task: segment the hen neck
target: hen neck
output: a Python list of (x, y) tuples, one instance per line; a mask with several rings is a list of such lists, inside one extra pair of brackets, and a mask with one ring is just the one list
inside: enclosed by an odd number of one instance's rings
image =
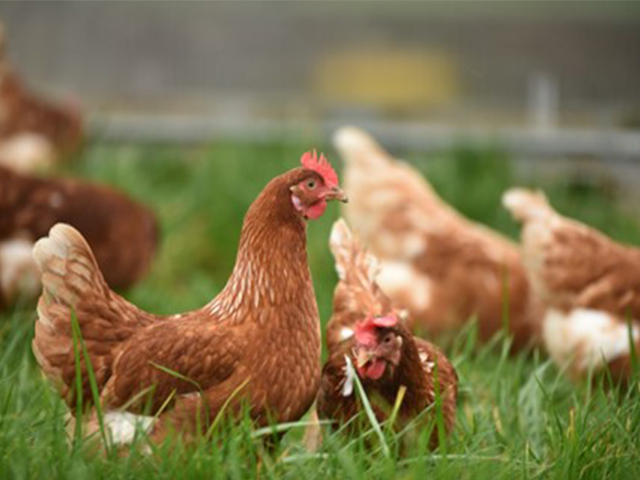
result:
[(278, 307), (288, 303), (301, 301), (306, 289), (312, 291), (306, 251), (306, 224), (294, 210), (290, 201), (288, 189), (284, 189), (280, 186), (270, 184), (255, 201), (248, 211), (243, 225), (235, 267), (224, 289), (210, 304), (210, 313), (222, 317), (237, 317), (237, 321), (242, 321), (249, 309), (257, 315), (267, 307)]

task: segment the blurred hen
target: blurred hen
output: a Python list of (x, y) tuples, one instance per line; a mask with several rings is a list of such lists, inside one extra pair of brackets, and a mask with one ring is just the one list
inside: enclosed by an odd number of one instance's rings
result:
[(35, 297), (39, 289), (38, 273), (30, 250), (37, 239), (45, 235), (55, 223), (64, 222), (73, 225), (86, 237), (94, 252), (108, 284), (114, 288), (125, 288), (130, 286), (147, 271), (155, 253), (158, 238), (156, 218), (151, 211), (111, 188), (71, 179), (42, 179), (17, 173), (0, 166), (0, 309), (11, 304), (20, 296)]
[[(594, 229), (576, 221), (564, 217), (554, 211), (543, 194), (522, 189), (512, 189), (503, 196), (503, 204), (523, 226), (521, 234), (525, 260), (535, 290), (549, 307), (544, 318), (543, 329), (544, 344), (552, 357), (562, 366), (567, 366), (574, 377), (585, 376), (590, 369), (599, 370), (608, 365), (615, 379), (627, 379), (631, 373), (631, 347), (640, 352), (640, 249), (619, 244)], [(632, 320), (631, 325), (627, 326), (627, 319)]]
[(54, 103), (35, 95), (26, 88), (23, 82), (10, 65), (6, 55), (5, 43), (2, 25), (0, 25), (0, 164), (21, 172), (30, 172), (51, 166), (56, 161), (74, 153), (79, 147), (83, 138), (83, 129), (80, 111), (74, 106)]
[(351, 194), (351, 202), (343, 209), (345, 217), (381, 263), (377, 282), (394, 303), (409, 310), (413, 329), (433, 333), (456, 331), (473, 316), (477, 317), (480, 336), (484, 341), (499, 331), (507, 320), (517, 349), (538, 341), (540, 308), (532, 293), (517, 245), (498, 233), (465, 218), (440, 199), (426, 180), (410, 165), (392, 158), (367, 133), (349, 126), (338, 131), (334, 138), (334, 143), (345, 163), (345, 186)]

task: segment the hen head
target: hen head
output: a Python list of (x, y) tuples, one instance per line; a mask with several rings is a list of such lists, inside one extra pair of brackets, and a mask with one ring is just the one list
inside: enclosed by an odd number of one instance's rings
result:
[(319, 158), (316, 152), (306, 152), (301, 159), (303, 168), (299, 177), (295, 179), (293, 185), (290, 186), (291, 200), (296, 210), (306, 219), (317, 219), (323, 214), (327, 206), (327, 201), (332, 200), (347, 201), (347, 197), (339, 187), (337, 174), (322, 153)]
[(353, 349), (359, 376), (363, 379), (377, 381), (384, 377), (385, 373), (389, 376), (393, 375), (393, 372), (400, 362), (403, 342), (403, 337), (399, 328), (399, 320), (395, 312), (384, 316), (369, 317), (357, 324), (355, 328), (355, 340)]

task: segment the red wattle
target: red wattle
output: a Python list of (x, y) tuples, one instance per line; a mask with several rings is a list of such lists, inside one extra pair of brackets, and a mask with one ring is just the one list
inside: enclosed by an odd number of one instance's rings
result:
[(306, 209), (305, 214), (310, 219), (316, 219), (320, 218), (323, 214), (327, 206), (326, 200), (323, 199)]
[(369, 378), (373, 380), (377, 380), (383, 376), (385, 369), (386, 365), (384, 360), (378, 359), (373, 359), (370, 363), (366, 368), (365, 375)]

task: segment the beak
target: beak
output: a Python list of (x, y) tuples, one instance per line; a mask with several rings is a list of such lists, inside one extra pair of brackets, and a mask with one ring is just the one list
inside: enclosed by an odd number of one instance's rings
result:
[(341, 202), (346, 203), (348, 202), (348, 198), (344, 191), (342, 190), (338, 187), (332, 187), (325, 196), (324, 198), (327, 200), (337, 200)]
[(357, 356), (356, 361), (356, 365), (359, 370), (363, 367), (371, 360), (372, 356), (371, 352), (363, 350), (359, 350)]

